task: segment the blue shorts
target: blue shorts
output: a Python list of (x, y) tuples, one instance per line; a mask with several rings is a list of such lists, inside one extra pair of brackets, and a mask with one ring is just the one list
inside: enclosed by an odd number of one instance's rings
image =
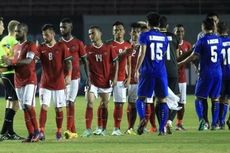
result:
[(195, 95), (198, 97), (207, 99), (206, 98), (209, 96), (211, 98), (218, 98), (220, 95), (221, 90), (222, 78), (221, 76), (209, 77), (211, 76), (207, 76), (205, 77), (200, 77), (197, 81), (195, 91)]
[(151, 98), (154, 90), (155, 92), (156, 97), (161, 98), (166, 98), (164, 97), (168, 96), (168, 84), (167, 77), (157, 77), (150, 75), (143, 75), (141, 74), (139, 78), (137, 93), (137, 94), (140, 98), (140, 96)]

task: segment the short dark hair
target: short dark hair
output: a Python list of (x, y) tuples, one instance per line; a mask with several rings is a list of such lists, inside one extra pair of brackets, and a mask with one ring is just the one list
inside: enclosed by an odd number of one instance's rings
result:
[(63, 18), (61, 21), (61, 23), (65, 23), (72, 24), (73, 23), (71, 19), (69, 18)]
[(24, 32), (25, 31), (27, 33), (28, 33), (28, 29), (29, 31), (28, 26), (28, 25), (24, 23), (19, 23), (17, 26), (22, 28)]
[(91, 25), (89, 29), (96, 29), (101, 32), (102, 32), (101, 28), (100, 27), (96, 25), (92, 25), (92, 27)]
[(215, 25), (214, 24), (214, 20), (210, 18), (205, 18), (207, 19), (203, 20), (203, 25), (205, 30), (214, 30)]
[(166, 28), (168, 23), (167, 21), (167, 17), (165, 16), (161, 16), (160, 19), (160, 28)]
[(149, 25), (153, 27), (158, 27), (160, 22), (160, 15), (159, 14), (154, 12), (151, 12), (147, 14), (146, 17), (147, 20)]
[(217, 26), (217, 30), (219, 34), (229, 33), (228, 32), (229, 30), (227, 22), (223, 21), (222, 21), (218, 23)]
[(54, 26), (51, 24), (45, 24), (44, 26), (43, 24), (42, 31), (44, 31), (49, 30), (54, 31)]
[(184, 27), (184, 25), (182, 24), (178, 24), (174, 27), (181, 28), (179, 27)]
[(209, 18), (215, 16), (219, 19), (219, 15), (215, 12), (211, 12), (207, 14), (206, 18)]
[(124, 28), (124, 23), (120, 22), (121, 21), (117, 21), (112, 25), (115, 26), (122, 25)]
[(141, 28), (141, 25), (139, 23), (135, 22), (133, 23), (131, 23), (130, 27), (133, 28)]

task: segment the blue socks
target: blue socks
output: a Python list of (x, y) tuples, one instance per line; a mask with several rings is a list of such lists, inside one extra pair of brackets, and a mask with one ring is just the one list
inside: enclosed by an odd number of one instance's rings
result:
[(145, 118), (145, 111), (146, 105), (144, 101), (144, 98), (143, 100), (138, 98), (136, 101), (136, 108), (139, 116), (141, 120)]
[(196, 99), (195, 102), (195, 107), (197, 115), (199, 119), (199, 120), (203, 119), (203, 108), (204, 110), (203, 104), (201, 99)]
[(219, 109), (220, 103), (218, 102), (212, 102), (212, 126), (216, 126), (218, 120), (219, 114)]
[(169, 109), (167, 103), (160, 103), (159, 106), (159, 117), (160, 119), (159, 132), (163, 132), (164, 134), (164, 126), (166, 125), (168, 118), (169, 113)]
[(224, 103), (220, 103), (220, 110), (219, 114), (221, 114), (219, 116), (220, 126), (224, 126), (225, 122), (225, 119), (227, 114), (228, 108), (228, 104)]

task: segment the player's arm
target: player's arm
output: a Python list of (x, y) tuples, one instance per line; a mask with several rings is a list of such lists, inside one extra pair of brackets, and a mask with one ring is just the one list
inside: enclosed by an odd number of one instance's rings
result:
[(115, 70), (114, 77), (112, 83), (112, 87), (113, 87), (117, 84), (118, 74), (119, 63), (118, 58), (113, 61), (113, 62), (115, 65)]
[(185, 59), (178, 63), (178, 67), (179, 66), (190, 63), (190, 62), (195, 60), (198, 59), (199, 55), (197, 54), (198, 53), (192, 52), (190, 56), (189, 56)]
[(90, 77), (89, 73), (90, 74), (88, 60), (87, 61), (87, 56), (83, 56), (82, 58), (81, 56), (81, 60), (84, 66), (85, 71), (87, 79), (86, 82), (86, 86), (90, 87), (91, 82), (90, 79), (89, 75)]
[(72, 57), (71, 56), (69, 57), (64, 60), (65, 64), (63, 65), (65, 65), (65, 69), (67, 73), (65, 77), (65, 83), (66, 85), (70, 84), (71, 80), (72, 72)]
[(124, 82), (124, 86), (127, 87), (129, 86), (131, 78), (131, 56), (128, 56), (127, 59), (127, 77), (125, 81)]
[(137, 60), (137, 64), (135, 70), (135, 79), (138, 80), (139, 78), (139, 70), (143, 62), (145, 56), (146, 50), (146, 45), (141, 45), (140, 48), (139, 55)]

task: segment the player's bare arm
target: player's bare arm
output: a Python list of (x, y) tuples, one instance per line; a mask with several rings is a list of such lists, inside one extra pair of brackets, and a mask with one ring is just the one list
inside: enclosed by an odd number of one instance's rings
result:
[(65, 83), (66, 85), (70, 84), (71, 80), (72, 68), (72, 63), (71, 59), (67, 59), (66, 61), (65, 59), (65, 68), (67, 71), (67, 75), (65, 77)]
[(198, 59), (199, 56), (193, 52), (192, 53), (189, 57), (188, 57), (182, 61), (178, 63), (178, 67), (179, 66), (190, 63), (190, 62), (195, 60)]
[(118, 77), (118, 70), (119, 64), (118, 60), (116, 60), (114, 61), (115, 65), (115, 72), (114, 77), (112, 81), (112, 87), (116, 86)]
[(127, 59), (127, 71), (128, 69), (127, 77), (124, 81), (124, 86), (127, 87), (129, 86), (131, 78), (131, 56), (128, 56)]
[(88, 61), (86, 56), (82, 57), (81, 58), (82, 62), (83, 62), (86, 75), (86, 80), (87, 78), (86, 82), (86, 86), (90, 87), (91, 81), (90, 80), (89, 73), (90, 75), (89, 68)]
[(141, 66), (141, 65), (143, 62), (145, 56), (146, 50), (146, 45), (141, 45), (140, 48), (139, 57), (138, 55), (137, 64), (135, 70), (135, 77), (134, 75), (136, 82), (139, 78), (139, 70)]

